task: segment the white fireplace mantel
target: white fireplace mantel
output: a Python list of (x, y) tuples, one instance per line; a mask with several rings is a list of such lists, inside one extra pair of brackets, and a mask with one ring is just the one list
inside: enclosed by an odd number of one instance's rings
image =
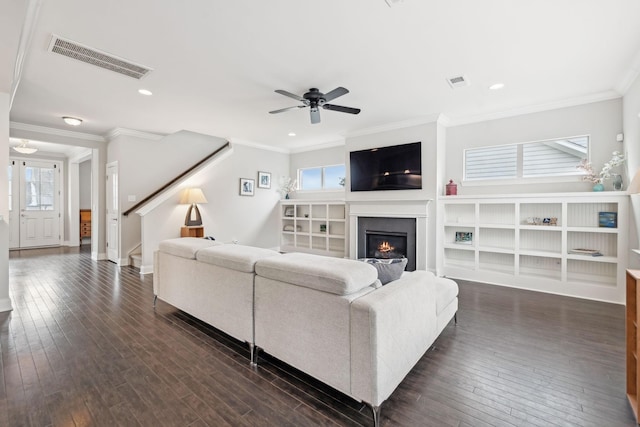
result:
[(349, 201), (349, 257), (355, 260), (358, 256), (357, 252), (358, 244), (357, 239), (358, 221), (358, 217), (379, 217), (402, 218), (416, 218), (416, 268), (419, 270), (427, 270), (427, 241), (428, 219), (428, 206), (432, 199), (414, 200), (367, 200)]

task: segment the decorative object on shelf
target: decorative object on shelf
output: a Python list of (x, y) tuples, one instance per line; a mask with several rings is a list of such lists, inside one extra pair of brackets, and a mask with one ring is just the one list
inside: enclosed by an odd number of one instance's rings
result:
[(471, 245), (473, 241), (473, 233), (471, 232), (461, 232), (457, 231), (456, 233), (455, 231), (455, 243), (460, 244), (464, 244)]
[[(625, 155), (617, 151), (614, 151), (610, 160), (604, 164), (602, 169), (599, 174), (595, 174), (592, 164), (585, 158), (583, 158), (577, 168), (582, 169), (586, 173), (581, 180), (590, 182), (594, 184), (593, 191), (604, 191), (604, 180), (614, 178), (617, 175), (612, 173), (612, 169), (624, 163), (625, 159)], [(620, 176), (620, 190), (622, 187), (622, 181)], [(616, 184), (614, 180), (614, 189)]]
[(185, 219), (185, 227), (194, 226), (201, 226), (202, 224), (201, 216), (197, 205), (198, 203), (203, 204), (208, 202), (200, 188), (192, 188), (184, 190), (180, 204), (189, 204), (190, 206), (187, 211)]
[(327, 229), (327, 228), (326, 224), (320, 224), (320, 228), (319, 229), (321, 233), (326, 233)]
[(289, 177), (282, 177), (280, 180), (279, 190), (283, 198), (288, 199), (290, 198), (290, 194), (296, 191), (297, 187), (297, 180), (292, 179)]
[(271, 174), (272, 173), (259, 171), (258, 174), (258, 188), (270, 189), (271, 187)]
[(525, 222), (529, 225), (536, 225), (553, 226), (557, 226), (557, 217), (549, 217), (545, 218), (535, 217), (528, 217)]
[(457, 184), (454, 183), (452, 179), (450, 179), (448, 184), (446, 184), (446, 190), (445, 194), (448, 195), (457, 195)]
[(599, 212), (599, 227), (616, 228), (617, 228), (617, 212)]
[(623, 184), (622, 176), (619, 174), (612, 174), (613, 178), (613, 182), (612, 180), (614, 190), (618, 191), (622, 190)]
[(243, 196), (253, 196), (254, 192), (255, 180), (253, 179), (240, 178), (240, 195)]
[(598, 257), (604, 255), (598, 250), (594, 249), (578, 248), (573, 248), (575, 249), (571, 249), (567, 252), (570, 254), (573, 254), (589, 256)]
[(339, 177), (338, 179), (339, 181), (339, 185), (343, 187), (345, 186), (345, 179), (347, 178), (343, 177)]
[(294, 215), (294, 208), (291, 206), (289, 206), (285, 208), (284, 212), (284, 216), (287, 217), (293, 217)]

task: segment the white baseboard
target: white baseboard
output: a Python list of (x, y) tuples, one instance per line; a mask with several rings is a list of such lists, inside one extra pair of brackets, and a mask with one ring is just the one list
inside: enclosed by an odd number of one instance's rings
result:
[(128, 256), (127, 258), (120, 258), (118, 261), (118, 266), (128, 266), (130, 265)]
[(2, 298), (4, 299), (0, 299), (0, 312), (4, 312), (11, 311), (13, 310), (11, 300), (10, 298)]
[(91, 257), (94, 260), (108, 260), (107, 255), (106, 253), (102, 253), (92, 252)]
[(140, 267), (140, 274), (152, 274), (153, 272), (153, 265), (144, 265)]

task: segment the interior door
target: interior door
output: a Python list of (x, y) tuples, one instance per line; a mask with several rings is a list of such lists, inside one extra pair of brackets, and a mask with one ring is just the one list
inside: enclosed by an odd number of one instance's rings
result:
[(60, 163), (51, 161), (19, 161), (20, 177), (20, 232), (20, 248), (60, 245), (61, 241), (60, 228)]
[(107, 225), (107, 256), (108, 260), (119, 264), (119, 210), (118, 187), (118, 165), (116, 161), (107, 165), (106, 190), (106, 197), (107, 213), (106, 217)]

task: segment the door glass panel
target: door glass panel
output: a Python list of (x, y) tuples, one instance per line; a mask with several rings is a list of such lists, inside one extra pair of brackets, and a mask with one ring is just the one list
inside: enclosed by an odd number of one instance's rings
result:
[(25, 198), (26, 202), (24, 208), (30, 211), (47, 211), (54, 210), (54, 189), (55, 185), (54, 180), (54, 168), (37, 167), (25, 167), (24, 171), (25, 175)]

